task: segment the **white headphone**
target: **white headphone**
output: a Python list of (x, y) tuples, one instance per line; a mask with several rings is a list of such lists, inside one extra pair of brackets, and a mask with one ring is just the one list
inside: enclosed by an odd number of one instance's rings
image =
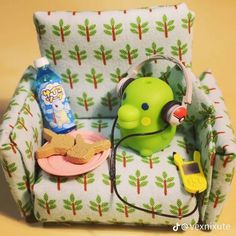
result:
[(190, 78), (191, 74), (191, 73), (190, 69), (188, 69), (178, 60), (172, 57), (160, 55), (156, 55), (148, 58), (130, 67), (125, 75), (120, 81), (117, 85), (117, 93), (121, 98), (127, 86), (133, 81), (134, 81), (136, 76), (145, 63), (150, 62), (156, 60), (165, 60), (170, 61), (174, 63), (182, 70), (186, 84), (186, 91), (185, 95), (184, 95), (181, 103), (177, 101), (173, 100), (164, 105), (162, 109), (161, 115), (163, 120), (171, 125), (178, 125), (182, 123), (186, 117), (187, 115), (187, 104), (191, 104), (192, 98), (192, 82)]

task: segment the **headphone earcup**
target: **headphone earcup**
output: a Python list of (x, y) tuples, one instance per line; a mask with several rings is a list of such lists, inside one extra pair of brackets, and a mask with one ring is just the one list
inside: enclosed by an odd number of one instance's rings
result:
[(187, 111), (186, 107), (182, 106), (181, 103), (173, 100), (169, 102), (163, 107), (161, 114), (161, 116), (163, 120), (171, 125), (178, 125), (183, 122), (187, 115)]
[(122, 97), (123, 94), (126, 87), (133, 81), (135, 80), (133, 78), (125, 77), (121, 79), (117, 85), (116, 89), (117, 91), (118, 96), (121, 97)]

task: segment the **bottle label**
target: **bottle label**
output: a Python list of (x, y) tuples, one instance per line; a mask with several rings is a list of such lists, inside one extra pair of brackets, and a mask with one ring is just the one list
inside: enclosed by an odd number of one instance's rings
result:
[(75, 126), (73, 115), (71, 110), (63, 88), (60, 83), (45, 83), (40, 86), (39, 93), (39, 98), (40, 104), (44, 114), (44, 116), (49, 125), (53, 131), (59, 133), (71, 128)]
[(47, 84), (43, 90), (42, 89), (41, 95), (42, 99), (45, 103), (46, 104), (51, 105), (56, 100), (61, 100), (63, 102), (65, 99), (65, 94), (61, 85), (56, 83), (52, 84)]

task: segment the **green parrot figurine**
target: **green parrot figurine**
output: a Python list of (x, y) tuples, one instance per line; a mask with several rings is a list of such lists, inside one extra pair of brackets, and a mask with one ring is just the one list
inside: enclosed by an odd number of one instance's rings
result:
[[(143, 77), (135, 80), (126, 87), (123, 93), (122, 98), (121, 106), (118, 111), (118, 122), (120, 129), (121, 137), (136, 133), (146, 133), (162, 129), (166, 126), (166, 122), (163, 121), (161, 117), (161, 111), (165, 104), (174, 99), (173, 91), (167, 83), (157, 78), (147, 77)], [(176, 126), (169, 125), (163, 132), (157, 134), (145, 136), (133, 137), (127, 139), (121, 144), (126, 147), (129, 147), (137, 151), (142, 156), (149, 156), (156, 152), (165, 148), (172, 140), (176, 132)]]

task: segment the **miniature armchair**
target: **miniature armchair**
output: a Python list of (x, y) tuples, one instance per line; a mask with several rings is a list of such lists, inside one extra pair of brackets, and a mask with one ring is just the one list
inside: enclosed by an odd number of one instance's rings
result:
[[(161, 212), (177, 216), (177, 218), (162, 217), (142, 212), (122, 203), (116, 196), (109, 178), (108, 161), (92, 171), (82, 175), (70, 177), (53, 176), (40, 169), (35, 160), (35, 152), (43, 143), (42, 137), (43, 119), (40, 109), (32, 90), (32, 85), (37, 71), (30, 65), (24, 73), (3, 117), (0, 129), (0, 158), (4, 173), (13, 196), (23, 217), (33, 216), (40, 222), (78, 222), (114, 224), (173, 225), (177, 222), (182, 223), (194, 224), (200, 220), (206, 223), (213, 223), (217, 221), (231, 186), (234, 171), (236, 152), (235, 140), (222, 95), (210, 70), (193, 79), (193, 101), (189, 109), (188, 119), (178, 130), (170, 145), (165, 150), (144, 158), (128, 148), (120, 147), (117, 154), (117, 172), (116, 181), (120, 194), (129, 202), (155, 212)], [(76, 118), (77, 129), (96, 131), (109, 138), (113, 121), (119, 106), (119, 101), (115, 89), (117, 83), (132, 64), (149, 56), (159, 54), (173, 56), (181, 61), (185, 66), (191, 67), (192, 32), (195, 15), (185, 4), (172, 6), (125, 10), (121, 11), (89, 12), (35, 12), (34, 18), (41, 54), (49, 59), (53, 68), (60, 74), (73, 111)], [(173, 152), (177, 152), (187, 160), (191, 160), (193, 153), (197, 148), (201, 153), (201, 161), (208, 184), (207, 190), (202, 193), (199, 209), (187, 218), (183, 216), (192, 211), (196, 204), (196, 198), (185, 191), (173, 160)], [(147, 76), (157, 77), (167, 82), (172, 87), (176, 100), (181, 100), (185, 88), (181, 72), (170, 63), (158, 61), (144, 67), (138, 77)], [(118, 126), (116, 132), (116, 140), (120, 139)], [(143, 96), (141, 90), (139, 96)]]

